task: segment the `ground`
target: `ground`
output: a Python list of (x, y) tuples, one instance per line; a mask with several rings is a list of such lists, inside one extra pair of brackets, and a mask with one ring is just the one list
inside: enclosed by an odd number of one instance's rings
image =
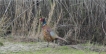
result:
[(0, 54), (4, 54), (2, 53), (7, 54), (24, 54), (22, 53), (27, 54), (25, 53), (30, 54), (35, 54), (33, 53), (40, 54), (50, 54), (48, 53), (55, 54), (72, 54), (70, 53), (75, 54), (80, 54), (78, 53), (82, 54), (86, 54), (84, 53), (88, 52), (88, 54), (96, 54), (101, 53), (102, 54), (106, 54), (105, 49), (103, 50), (104, 47), (99, 47), (88, 45), (90, 46), (85, 46), (81, 44), (76, 45), (72, 45), (60, 46), (56, 44), (55, 49), (53, 46), (55, 45), (52, 43), (51, 42), (49, 47), (46, 47), (47, 43), (48, 42), (40, 42), (36, 43), (32, 42), (28, 43), (22, 42), (23, 43), (15, 42), (4, 42), (4, 46), (0, 46)]
[(50, 43), (49, 47), (47, 47), (47, 42), (14, 42), (14, 39), (13, 41), (3, 40), (5, 39), (0, 39), (0, 43), (1, 41), (3, 43), (3, 47), (1, 44), (0, 49), (0, 54), (106, 54), (106, 47), (102, 45), (97, 45), (96, 43), (96, 45), (88, 43), (84, 44), (69, 45), (60, 46), (57, 44), (56, 43), (54, 48), (54, 43)]

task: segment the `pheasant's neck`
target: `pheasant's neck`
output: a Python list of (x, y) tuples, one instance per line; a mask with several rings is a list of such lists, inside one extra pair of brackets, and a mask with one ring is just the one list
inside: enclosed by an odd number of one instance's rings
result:
[(45, 26), (46, 25), (46, 21), (43, 21), (43, 26)]
[(44, 27), (46, 24), (43, 24)]

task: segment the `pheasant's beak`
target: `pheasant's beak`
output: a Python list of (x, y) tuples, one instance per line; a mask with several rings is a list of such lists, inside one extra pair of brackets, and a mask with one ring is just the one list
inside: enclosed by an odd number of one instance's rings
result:
[(42, 21), (44, 19), (41, 18), (38, 20)]
[(38, 19), (42, 22), (44, 21), (44, 18), (42, 18)]

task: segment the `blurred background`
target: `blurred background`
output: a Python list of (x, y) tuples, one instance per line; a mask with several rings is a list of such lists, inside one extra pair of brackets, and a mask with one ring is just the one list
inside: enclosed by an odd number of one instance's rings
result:
[(92, 43), (106, 44), (106, 0), (0, 0), (0, 37), (8, 38), (11, 37), (15, 39), (13, 40), (20, 41), (18, 40), (25, 41), (33, 41), (42, 40), (41, 23), (39, 23), (39, 18), (44, 17), (42, 18), (46, 18), (47, 24), (51, 26), (57, 33), (60, 37), (65, 38), (69, 43), (67, 44), (71, 44), (84, 43), (90, 41)]

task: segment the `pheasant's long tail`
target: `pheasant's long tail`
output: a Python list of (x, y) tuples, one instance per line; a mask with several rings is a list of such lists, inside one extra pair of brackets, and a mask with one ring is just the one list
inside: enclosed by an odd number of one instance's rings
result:
[(64, 41), (68, 43), (67, 40), (63, 39), (65, 38), (57, 37), (59, 39)]

